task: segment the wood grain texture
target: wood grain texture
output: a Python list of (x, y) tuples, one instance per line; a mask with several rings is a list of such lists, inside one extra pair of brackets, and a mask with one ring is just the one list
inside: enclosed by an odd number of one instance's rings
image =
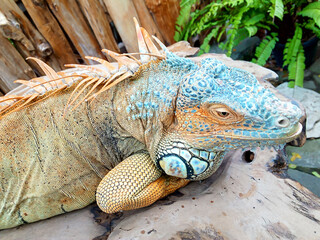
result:
[(36, 26), (41, 33), (46, 39), (50, 44), (53, 50), (53, 54), (55, 55), (59, 65), (61, 69), (65, 69), (64, 64), (71, 63), (77, 63), (78, 61), (76, 57), (73, 52), (72, 48), (69, 43), (61, 28), (59, 24), (52, 14), (48, 7), (46, 2), (43, 0), (22, 0), (23, 3)]
[(135, 27), (132, 19), (135, 17), (138, 19), (138, 14), (131, 0), (116, 0), (118, 1), (110, 0), (103, 0), (107, 8), (109, 13), (111, 16), (125, 46), (128, 52), (138, 52), (138, 47), (136, 37)]
[(104, 11), (103, 7), (99, 1), (100, 0), (78, 0), (79, 4), (91, 27), (99, 43), (101, 48), (106, 49), (113, 50), (111, 51), (119, 52), (119, 49), (117, 44), (114, 38), (107, 16)]
[(33, 71), (29, 65), (28, 65), (20, 54), (10, 42), (10, 41), (2, 36), (0, 36), (0, 86), (2, 93), (6, 93), (18, 86), (19, 84), (12, 82), (18, 78), (21, 79), (28, 79), (36, 77), (35, 73)]
[[(51, 55), (52, 51), (52, 50), (50, 46), (46, 40), (32, 24), (30, 21), (23, 13), (14, 1), (15, 0), (8, 0), (4, 1), (0, 1), (0, 11), (2, 11), (7, 18), (10, 18), (18, 24), (17, 27), (23, 30), (23, 32), (27, 38), (31, 41), (33, 45), (36, 49), (39, 56), (44, 57)], [(29, 48), (30, 55), (35, 55), (30, 50)]]
[(76, 1), (70, 0), (46, 0), (49, 6), (55, 16), (58, 20), (69, 37), (85, 63), (93, 63), (93, 61), (85, 59), (85, 56), (94, 56), (104, 58), (104, 55), (100, 51), (100, 47), (93, 33), (87, 23), (85, 18), (82, 13)]
[(153, 14), (160, 31), (164, 39), (166, 44), (169, 45), (173, 44), (175, 42), (173, 38), (174, 37), (175, 29), (175, 24), (176, 20), (179, 15), (180, 7), (180, 1), (178, 0), (145, 0), (146, 4), (148, 8)]
[(165, 41), (164, 40), (159, 30), (146, 5), (144, 0), (133, 0), (133, 3), (138, 14), (141, 26), (145, 28), (150, 35), (153, 35), (160, 39), (161, 41)]

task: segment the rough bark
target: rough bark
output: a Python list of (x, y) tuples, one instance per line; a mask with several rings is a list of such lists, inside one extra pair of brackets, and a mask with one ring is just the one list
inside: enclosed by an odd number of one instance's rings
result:
[(33, 21), (36, 25), (38, 29), (50, 44), (53, 50), (53, 54), (56, 56), (59, 65), (61, 69), (64, 69), (64, 65), (68, 63), (77, 63), (77, 59), (73, 52), (72, 48), (69, 43), (61, 28), (59, 24), (52, 14), (47, 5), (45, 0), (22, 0), (22, 1)]
[(122, 40), (128, 52), (138, 52), (138, 46), (136, 42), (136, 33), (134, 23), (132, 20), (134, 17), (138, 19), (138, 15), (134, 6), (131, 0), (120, 0), (116, 1), (110, 0), (104, 0), (104, 2), (108, 10), (108, 11), (112, 18)]
[(133, 3), (138, 14), (140, 21), (141, 26), (145, 28), (150, 35), (153, 35), (160, 39), (163, 43), (164, 40), (149, 11), (148, 8), (147, 8), (144, 0), (133, 0)]
[(174, 43), (175, 42), (173, 38), (174, 37), (175, 29), (175, 24), (176, 20), (179, 15), (180, 7), (180, 1), (176, 0), (145, 0), (146, 4), (149, 9), (154, 15), (157, 24), (161, 33), (164, 38), (165, 42), (169, 45)]
[(112, 30), (109, 24), (109, 22), (105, 13), (103, 7), (99, 1), (100, 0), (79, 0), (79, 3), (84, 14), (88, 20), (93, 31), (99, 43), (101, 48), (106, 49), (113, 50), (111, 51), (119, 52), (119, 49), (115, 40), (113, 36)]
[(36, 76), (30, 67), (21, 56), (15, 48), (10, 42), (10, 41), (2, 36), (0, 36), (0, 84), (2, 92), (6, 93), (18, 86), (18, 84), (12, 82), (18, 78), (21, 79), (28, 79), (36, 77)]
[(85, 56), (94, 56), (104, 58), (104, 55), (100, 51), (100, 47), (98, 43), (86, 21), (76, 1), (70, 0), (46, 0), (49, 6), (53, 13), (59, 21), (59, 22), (68, 35), (72, 42), (84, 61), (84, 62), (89, 63), (93, 63), (93, 61), (85, 59)]

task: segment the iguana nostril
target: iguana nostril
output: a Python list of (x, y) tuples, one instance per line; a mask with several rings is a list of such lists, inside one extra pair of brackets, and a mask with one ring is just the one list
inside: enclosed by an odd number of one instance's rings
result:
[(279, 117), (277, 120), (276, 124), (279, 128), (280, 127), (284, 128), (289, 126), (290, 122), (288, 118), (284, 117)]

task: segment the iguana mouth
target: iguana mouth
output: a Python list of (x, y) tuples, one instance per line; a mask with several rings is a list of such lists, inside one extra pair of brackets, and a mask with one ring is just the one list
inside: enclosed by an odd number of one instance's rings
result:
[[(283, 143), (292, 141), (293, 140), (298, 137), (301, 132), (302, 132), (302, 128), (303, 128), (301, 123), (297, 123), (295, 127), (283, 137), (274, 138), (270, 137), (271, 138), (263, 137), (250, 137), (230, 134), (218, 135), (213, 134), (202, 136), (197, 138), (198, 140), (204, 138), (208, 138), (209, 135), (211, 138), (230, 139), (238, 140), (257, 141), (266, 141)], [(265, 144), (260, 144), (263, 145)]]

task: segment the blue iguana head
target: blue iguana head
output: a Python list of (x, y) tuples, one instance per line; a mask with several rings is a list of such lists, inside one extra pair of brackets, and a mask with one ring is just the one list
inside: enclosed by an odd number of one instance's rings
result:
[(240, 69), (228, 67), (216, 59), (207, 58), (191, 68), (180, 84), (175, 109), (175, 121), (166, 131), (159, 142), (156, 153), (156, 163), (169, 175), (196, 180), (204, 179), (216, 171), (221, 162), (226, 151), (233, 149), (270, 145), (277, 145), (290, 141), (298, 136), (301, 131), (299, 120), (302, 115), (301, 110), (290, 102), (282, 102), (269, 90), (263, 87), (252, 74)]

